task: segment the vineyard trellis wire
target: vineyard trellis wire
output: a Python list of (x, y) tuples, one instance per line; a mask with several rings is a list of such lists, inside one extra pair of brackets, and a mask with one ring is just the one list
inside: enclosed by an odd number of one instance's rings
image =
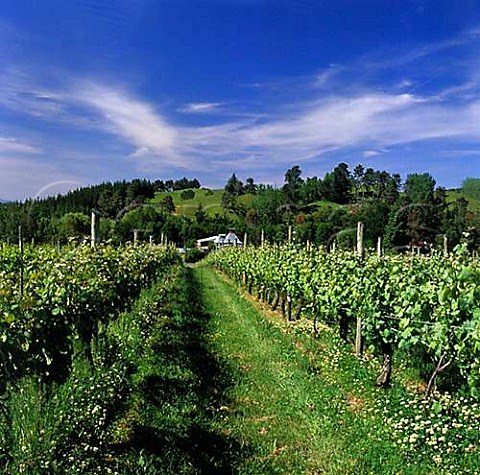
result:
[[(292, 318), (291, 308), (296, 304), (298, 317), (299, 309), (310, 313), (314, 319), (338, 328), (341, 336), (350, 337), (357, 318), (361, 319), (363, 336), (371, 351), (381, 354), (385, 361), (390, 361), (397, 350), (414, 351), (423, 355), (425, 365), (434, 362), (434, 369), (429, 379), (428, 394), (435, 378), (446, 367), (443, 363), (450, 360), (473, 395), (480, 396), (480, 276), (479, 261), (467, 257), (462, 251), (447, 257), (442, 254), (434, 254), (430, 257), (393, 255), (379, 256), (372, 254), (361, 258), (353, 252), (330, 252), (291, 244), (285, 246), (264, 246), (260, 248), (230, 248), (215, 252), (209, 257), (209, 261), (267, 301), (280, 306), (288, 318)], [(390, 374), (385, 374), (378, 380), (388, 386)], [(384, 366), (384, 371), (391, 373), (391, 365)]]
[[(106, 323), (121, 310), (164, 270), (171, 264), (178, 261), (178, 256), (174, 249), (161, 247), (141, 246), (115, 247), (103, 244), (94, 249), (89, 246), (67, 246), (60, 249), (53, 246), (27, 246), (23, 248), (3, 245), (0, 254), (0, 395), (10, 385), (23, 376), (32, 375), (42, 380), (62, 382), (68, 376), (74, 351), (80, 351), (91, 362), (91, 342), (101, 325)], [(22, 286), (18, 285), (18, 267), (20, 256), (22, 261)]]

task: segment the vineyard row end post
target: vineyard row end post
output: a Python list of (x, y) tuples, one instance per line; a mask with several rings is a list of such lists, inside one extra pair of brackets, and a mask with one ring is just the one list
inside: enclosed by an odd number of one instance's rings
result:
[(96, 209), (92, 209), (91, 216), (91, 248), (95, 248), (98, 243), (100, 239), (99, 226), (99, 211)]
[(21, 224), (18, 228), (19, 250), (19, 279), (20, 293), (21, 297), (23, 297), (24, 291), (24, 255), (23, 236), (22, 227)]
[[(357, 253), (362, 261), (365, 255), (364, 234), (364, 229), (365, 227), (363, 222), (358, 222), (357, 227)], [(361, 316), (357, 315), (356, 327), (355, 350), (356, 355), (359, 356), (363, 353), (362, 324)]]

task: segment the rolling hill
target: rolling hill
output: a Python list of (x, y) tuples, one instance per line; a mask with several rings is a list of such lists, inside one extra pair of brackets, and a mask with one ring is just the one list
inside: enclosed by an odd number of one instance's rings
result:
[(480, 200), (477, 200), (467, 195), (461, 190), (447, 190), (447, 203), (451, 203), (455, 201), (460, 198), (463, 198), (467, 200), (469, 204), (468, 207), (469, 211), (476, 213), (480, 211)]
[[(160, 203), (165, 196), (171, 196), (175, 205), (177, 215), (193, 216), (199, 205), (201, 204), (204, 210), (209, 216), (213, 216), (216, 214), (223, 214), (224, 211), (221, 205), (224, 189), (218, 189), (212, 190), (203, 188), (201, 189), (193, 189), (195, 196), (191, 199), (182, 199), (181, 195), (184, 190), (180, 190), (171, 192), (162, 192), (156, 193), (155, 197), (149, 201), (154, 204)], [(248, 208), (253, 200), (253, 194), (246, 194), (238, 197), (238, 202), (244, 205)]]

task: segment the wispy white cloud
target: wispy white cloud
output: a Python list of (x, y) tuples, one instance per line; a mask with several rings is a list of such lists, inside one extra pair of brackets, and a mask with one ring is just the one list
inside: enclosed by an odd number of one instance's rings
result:
[(389, 147), (429, 140), (439, 140), (455, 138), (465, 138), (480, 141), (480, 102), (457, 105), (440, 103), (434, 99), (406, 94), (365, 94), (359, 96), (307, 102), (297, 106), (294, 110), (289, 109), (284, 115), (274, 120), (259, 122), (238, 122), (209, 127), (184, 129), (180, 133), (183, 138), (181, 152), (201, 156), (220, 157), (214, 160), (228, 159), (233, 156), (241, 163), (245, 159), (250, 165), (254, 156), (259, 164), (267, 160), (271, 163), (279, 163), (309, 160), (330, 151), (360, 147), (365, 148), (368, 157)]
[(314, 82), (314, 86), (317, 88), (323, 88), (330, 84), (331, 82), (338, 74), (342, 69), (339, 65), (331, 65), (329, 68), (316, 75)]
[[(472, 91), (476, 85), (472, 82), (448, 88), (431, 97), (411, 94), (373, 93), (367, 90), (356, 94), (346, 94), (324, 99), (312, 98), (296, 105), (292, 104), (267, 115), (224, 122), (202, 127), (182, 127), (174, 125), (161, 111), (124, 88), (92, 82), (76, 82), (62, 90), (53, 91), (35, 85), (23, 78), (9, 97), (17, 97), (19, 107), (34, 103), (28, 111), (37, 110), (41, 118), (48, 118), (61, 111), (66, 115), (62, 120), (78, 119), (80, 115), (98, 117), (94, 122), (86, 121), (86, 126), (95, 127), (115, 135), (134, 148), (129, 155), (134, 159), (151, 161), (155, 158), (178, 167), (192, 167), (202, 161), (203, 167), (210, 157), (237, 155), (241, 157), (256, 155), (279, 161), (308, 159), (328, 150), (357, 146), (373, 151), (379, 147), (430, 139), (460, 136), (479, 138), (478, 103), (473, 100), (459, 104), (447, 104), (437, 99)], [(220, 108), (221, 104), (212, 102), (188, 103), (183, 110), (193, 113), (203, 113)], [(22, 147), (14, 142), (3, 140), (2, 147)], [(31, 92), (28, 96), (25, 91), (27, 85)], [(71, 111), (76, 106), (85, 110)], [(323, 74), (333, 74), (333, 68)]]
[(360, 144), (365, 141), (370, 140), (374, 141), (379, 140), (379, 129), (383, 126), (380, 119), (383, 115), (391, 113), (399, 113), (417, 104), (418, 100), (410, 95), (383, 95), (367, 94), (356, 97), (347, 97), (308, 102), (299, 106), (296, 111), (291, 112), (283, 118), (246, 129), (240, 135), (249, 145), (275, 150), (277, 154), (282, 149), (289, 154), (296, 150), (296, 155), (310, 154), (316, 150), (334, 147), (346, 147)]
[[(428, 140), (463, 138), (480, 141), (480, 101), (472, 100), (460, 103), (439, 101), (437, 96), (422, 96), (410, 94), (378, 93), (367, 92), (324, 99), (313, 98), (297, 104), (291, 104), (259, 118), (242, 118), (238, 120), (221, 122), (208, 126), (178, 126), (167, 119), (164, 113), (124, 88), (92, 82), (75, 83), (69, 93), (54, 93), (55, 99), (65, 111), (75, 106), (83, 108), (80, 113), (97, 116), (97, 120), (86, 124), (104, 133), (114, 134), (134, 149), (127, 154), (140, 170), (152, 170), (164, 165), (195, 170), (215, 169), (222, 160), (227, 164), (234, 158), (242, 168), (261, 163), (270, 165), (311, 160), (331, 151), (360, 148), (367, 159), (387, 147)], [(27, 146), (3, 139), (0, 146), (31, 151)], [(44, 90), (43, 95), (50, 97), (49, 90)], [(455, 90), (444, 93), (454, 94)]]
[(366, 150), (362, 152), (363, 159), (364, 158), (369, 158), (377, 156), (382, 155), (383, 152), (379, 150)]
[(15, 67), (10, 67), (3, 69), (0, 73), (0, 105), (16, 112), (40, 118), (42, 117), (49, 118), (58, 116), (64, 113), (64, 107), (62, 103), (63, 98), (61, 94), (55, 92), (51, 89), (44, 88), (38, 84), (38, 80), (34, 80), (34, 73), (26, 69)]
[(218, 111), (218, 109), (222, 107), (222, 103), (216, 102), (196, 102), (192, 103), (185, 104), (181, 109), (180, 107), (179, 112), (190, 114), (199, 114), (210, 113), (214, 111)]
[[(185, 169), (215, 172), (223, 167), (259, 171), (294, 162), (299, 163), (313, 160), (332, 151), (346, 151), (354, 149), (365, 158), (377, 156), (399, 145), (428, 141), (465, 140), (480, 144), (480, 103), (473, 78), (445, 82), (442, 90), (430, 88), (430, 94), (420, 92), (426, 83), (404, 71), (389, 78), (390, 87), (379, 88), (375, 80), (351, 80), (352, 75), (362, 67), (374, 76), (383, 68), (403, 65), (450, 48), (479, 40), (479, 31), (472, 30), (455, 38), (434, 44), (421, 46), (405, 55), (377, 62), (363, 58), (349, 65), (334, 65), (313, 76), (255, 85), (260, 88), (275, 88), (274, 100), (263, 103), (259, 101), (249, 111), (248, 102), (243, 103), (240, 111), (221, 102), (191, 102), (176, 110), (188, 114), (204, 114), (210, 125), (188, 126), (176, 124), (160, 106), (136, 94), (128, 86), (94, 80), (86, 81), (70, 76), (53, 86), (47, 81), (36, 80), (33, 73), (20, 68), (6, 68), (0, 75), (0, 106), (34, 117), (39, 121), (55, 121), (64, 127), (65, 134), (79, 130), (92, 132), (88, 142), (116, 142), (135, 170), (146, 171), (169, 169)], [(6, 137), (0, 138), (0, 152), (9, 153), (8, 160), (16, 153), (40, 153), (36, 146)], [(343, 88), (346, 76), (355, 86)], [(104, 138), (108, 133), (117, 140)], [(49, 137), (47, 142), (60, 139)]]
[(470, 80), (462, 84), (456, 85), (445, 88), (434, 96), (442, 100), (447, 99), (452, 99), (459, 100), (457, 99), (467, 100), (475, 98), (478, 94), (478, 86), (476, 81), (470, 81)]
[(40, 149), (28, 143), (19, 141), (18, 139), (10, 137), (0, 137), (0, 153), (5, 153), (5, 152), (17, 154), (17, 153), (24, 154), (33, 154), (40, 153)]
[(165, 162), (174, 164), (179, 167), (188, 166), (188, 163), (175, 153), (175, 147), (178, 137), (177, 129), (169, 124), (149, 103), (140, 100), (119, 88), (108, 87), (92, 82), (79, 84), (73, 91), (73, 101), (82, 104), (100, 115), (102, 119), (100, 126), (105, 130), (118, 136), (135, 148), (131, 155), (132, 158), (145, 157), (152, 155), (161, 157)]
[[(407, 53), (392, 55), (390, 52), (389, 56), (379, 60), (369, 62), (369, 67), (374, 65), (382, 67), (397, 67), (408, 64), (453, 48), (461, 47), (479, 41), (480, 39), (480, 25), (461, 32), (456, 36), (440, 41), (428, 43), (411, 48)], [(367, 58), (362, 58), (364, 62)]]
[(444, 150), (440, 152), (440, 156), (441, 155), (445, 157), (459, 158), (468, 157), (480, 157), (480, 149), (476, 150), (472, 149), (454, 149), (450, 150)]
[(394, 85), (395, 90), (396, 89), (400, 89), (404, 90), (406, 89), (410, 89), (414, 86), (414, 82), (412, 80), (408, 79), (403, 79), (399, 81)]

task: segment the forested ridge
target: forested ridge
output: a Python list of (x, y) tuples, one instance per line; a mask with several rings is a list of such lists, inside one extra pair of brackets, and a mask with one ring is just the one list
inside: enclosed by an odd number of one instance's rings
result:
[[(247, 232), (251, 242), (260, 242), (262, 232), (269, 242), (286, 241), (288, 226), (293, 230), (293, 238), (297, 241), (329, 246), (335, 240), (340, 247), (351, 248), (354, 242), (354, 230), (358, 221), (365, 222), (367, 245), (374, 246), (378, 237), (382, 237), (386, 248), (399, 248), (423, 242), (436, 246), (446, 234), (451, 249), (463, 240), (472, 251), (478, 250), (480, 239), (480, 178), (466, 178), (460, 190), (448, 190), (437, 186), (435, 179), (428, 173), (408, 175), (403, 182), (400, 175), (358, 165), (351, 171), (346, 163), (341, 163), (322, 178), (315, 176), (305, 177), (297, 164), (285, 172), (283, 187), (255, 183), (254, 178), (249, 177), (243, 182), (233, 173), (221, 191), (214, 191), (203, 188), (197, 179), (161, 180), (152, 181), (140, 179), (95, 185), (74, 190), (66, 194), (21, 202), (0, 203), (0, 240), (17, 240), (18, 226), (22, 225), (24, 238), (38, 242), (64, 243), (72, 239), (79, 241), (86, 239), (90, 231), (90, 212), (97, 209), (101, 218), (101, 235), (103, 240), (112, 240), (118, 243), (133, 240), (133, 229), (140, 230), (140, 238), (147, 241), (151, 235), (155, 242), (160, 242), (162, 236), (179, 246), (192, 246), (195, 239), (224, 232), (233, 227), (239, 236)], [(190, 206), (191, 214), (181, 211)]]

